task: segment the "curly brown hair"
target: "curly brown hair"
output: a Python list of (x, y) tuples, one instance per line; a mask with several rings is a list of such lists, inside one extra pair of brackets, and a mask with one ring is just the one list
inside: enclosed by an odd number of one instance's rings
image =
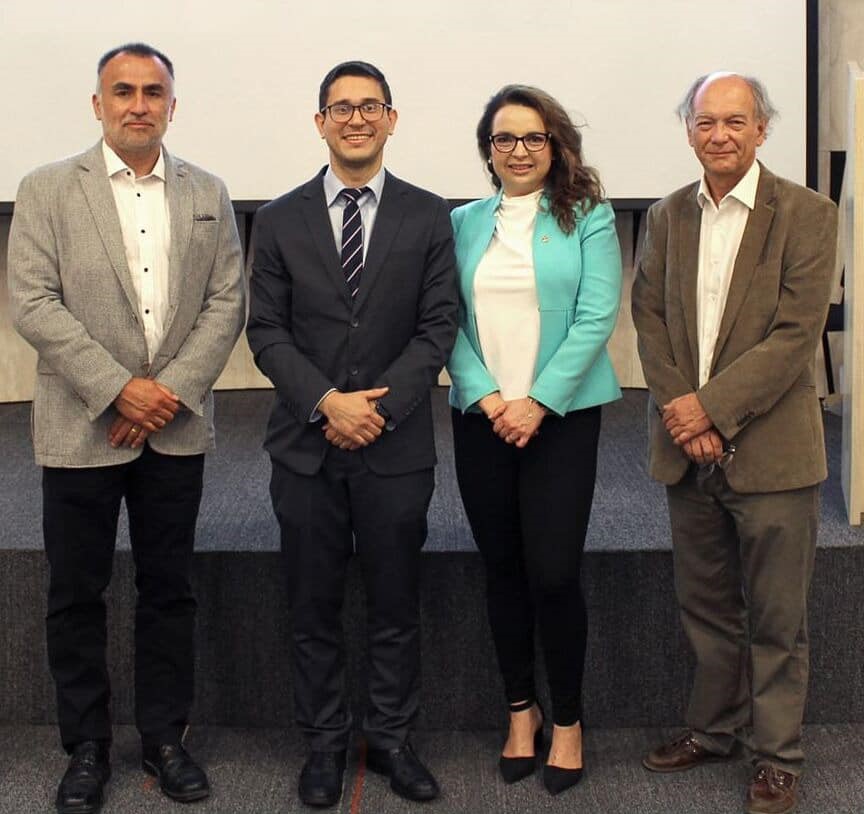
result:
[(492, 169), (490, 137), (492, 133), (492, 122), (499, 109), (508, 104), (525, 106), (537, 111), (551, 137), (552, 163), (544, 184), (551, 212), (564, 232), (569, 235), (575, 230), (577, 214), (576, 207), (584, 215), (604, 199), (604, 192), (597, 172), (583, 163), (581, 134), (559, 102), (542, 90), (530, 86), (514, 84), (505, 86), (489, 99), (476, 130), (479, 151), (485, 162), (495, 188), (501, 188), (501, 181)]

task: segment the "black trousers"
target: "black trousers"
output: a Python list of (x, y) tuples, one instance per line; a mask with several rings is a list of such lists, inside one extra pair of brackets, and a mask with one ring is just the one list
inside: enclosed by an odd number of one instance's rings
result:
[(343, 631), (341, 620), (348, 560), (357, 552), (367, 599), (368, 702), (363, 728), (370, 747), (391, 749), (404, 744), (418, 707), (420, 680), (420, 633), (419, 588), (420, 554), (427, 532), (427, 512), (435, 479), (431, 469), (394, 476), (380, 476), (366, 468), (360, 453), (330, 449), (322, 469), (313, 477), (295, 473), (273, 460), (271, 496), (281, 530), (281, 541), (292, 620), (292, 671), (296, 720), (312, 750), (335, 751), (348, 747), (352, 718), (345, 692)]
[(601, 408), (594, 407), (544, 419), (539, 433), (523, 450), (507, 444), (493, 433), (491, 423), (482, 415), (452, 411), (457, 477), (466, 513), (486, 568), (488, 615), (508, 703), (535, 698), (534, 634), (536, 621), (550, 687), (554, 722), (564, 727), (582, 719), (581, 697), (587, 630), (586, 610), (580, 582), (581, 562), (594, 488)]
[(49, 663), (56, 686), (61, 741), (68, 752), (81, 740), (112, 740), (109, 707), (110, 688), (106, 660), (106, 613), (103, 595), (111, 577), (120, 502), (126, 498), (137, 593), (135, 620), (135, 721), (145, 744), (178, 743), (193, 700), (195, 601), (191, 593), (190, 575), (195, 525), (201, 497), (204, 455), (172, 456), (158, 454), (145, 445), (141, 457), (125, 465), (90, 468), (43, 468), (43, 532), (50, 573), (46, 626)]

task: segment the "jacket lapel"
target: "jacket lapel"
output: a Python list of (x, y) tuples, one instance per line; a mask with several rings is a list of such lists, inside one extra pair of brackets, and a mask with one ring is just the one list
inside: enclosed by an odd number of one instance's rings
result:
[(82, 156), (79, 165), (81, 186), (102, 243), (121, 286), (134, 312), (139, 319), (138, 300), (126, 258), (119, 218), (105, 165), (100, 141), (97, 145)]
[[(469, 313), (473, 312), (474, 306), (473, 302), (474, 280), (478, 266), (492, 239), (496, 228), (496, 213), (502, 194), (499, 190), (498, 194), (489, 199), (486, 203), (482, 204), (475, 223), (473, 217), (470, 223), (470, 240), (457, 241), (457, 252), (460, 270), (460, 285)], [(462, 228), (469, 229), (467, 223)], [(463, 256), (460, 251), (466, 251)]]
[(184, 260), (188, 252), (191, 236), (194, 213), (194, 201), (187, 170), (183, 162), (172, 158), (165, 152), (166, 191), (170, 221), (169, 280), (169, 305), (170, 309), (166, 326), (166, 331), (177, 309), (183, 280)]
[(701, 215), (701, 210), (697, 201), (698, 183), (684, 201), (678, 222), (679, 278), (681, 300), (693, 371), (698, 372), (698, 329), (697, 302)]
[(751, 285), (756, 268), (759, 263), (774, 216), (775, 178), (770, 172), (760, 165), (760, 174), (754, 208), (749, 215), (735, 263), (711, 365), (712, 371), (727, 340)]
[(327, 273), (338, 290), (344, 302), (350, 307), (351, 299), (341, 266), (339, 254), (333, 236), (333, 229), (327, 209), (323, 185), (323, 175), (327, 168), (306, 184), (302, 192), (302, 210), (308, 229)]
[(363, 306), (385, 261), (404, 218), (405, 208), (403, 199), (407, 190), (403, 183), (387, 172), (376, 214), (372, 233), (368, 239), (365, 258), (360, 278), (360, 283), (354, 306), (356, 310)]

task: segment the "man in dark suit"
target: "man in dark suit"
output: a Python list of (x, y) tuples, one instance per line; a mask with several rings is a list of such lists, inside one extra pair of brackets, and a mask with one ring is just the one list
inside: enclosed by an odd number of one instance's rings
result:
[(650, 467), (652, 476), (666, 484), (671, 523), (676, 587), (683, 625), (696, 655), (696, 670), (686, 720), (690, 731), (646, 755), (644, 767), (657, 772), (681, 771), (730, 755), (740, 740), (749, 745), (756, 771), (747, 792), (746, 809), (753, 814), (780, 814), (794, 809), (802, 764), (801, 729), (808, 677), (807, 595), (814, 561), (819, 505), (817, 489), (827, 474), (821, 414), (814, 383), (814, 356), (826, 315), (836, 247), (836, 207), (825, 197), (777, 176), (756, 161), (756, 151), (765, 139), (773, 111), (763, 87), (756, 79), (724, 73), (700, 77), (689, 89), (680, 110), (691, 144), (705, 172), (702, 181), (678, 190), (652, 207), (632, 299), (640, 355), (650, 392)]
[(242, 328), (245, 309), (245, 285), (240, 245), (230, 198), (220, 179), (163, 151), (162, 140), (175, 107), (172, 63), (164, 54), (140, 42), (111, 50), (100, 59), (93, 107), (104, 138), (88, 152), (33, 171), (20, 184), (9, 240), (10, 295), (17, 330), (39, 352), (33, 410), (33, 439), (37, 463), (43, 466), (43, 531), (50, 572), (47, 615), (48, 656), (57, 691), (57, 710), (63, 747), (73, 756), (56, 795), (60, 814), (86, 814), (100, 808), (108, 776), (111, 733), (104, 591), (110, 579), (120, 501), (126, 500), (138, 598), (135, 616), (135, 718), (142, 738), (144, 769), (159, 776), (161, 789), (172, 798), (186, 802), (208, 796), (208, 780), (181, 744), (193, 698), (195, 601), (190, 582), (195, 527), (203, 483), (204, 453), (213, 447), (213, 388)]
[(442, 199), (395, 178), (383, 169), (383, 148), (397, 121), (388, 84), (379, 70), (366, 62), (347, 62), (334, 67), (321, 83), (316, 124), (329, 149), (330, 165), (310, 181), (260, 209), (256, 218), (248, 338), (258, 366), (272, 381), (277, 393), (264, 444), (272, 459), (271, 497), (280, 526), (293, 626), (292, 659), (296, 718), (311, 749), (300, 776), (298, 793), (305, 804), (317, 806), (335, 805), (341, 794), (351, 718), (344, 691), (341, 615), (347, 563), (352, 553), (358, 553), (368, 601), (368, 706), (363, 724), (368, 746), (367, 767), (390, 777), (392, 790), (411, 800), (429, 800), (439, 794), (435, 780), (413, 752), (407, 737), (417, 708), (420, 677), (418, 581), (435, 460), (430, 392), (455, 340), (457, 299), (453, 245), (447, 205)]

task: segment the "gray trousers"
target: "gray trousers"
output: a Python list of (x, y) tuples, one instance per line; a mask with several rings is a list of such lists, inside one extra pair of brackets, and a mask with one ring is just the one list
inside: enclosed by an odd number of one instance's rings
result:
[(683, 626), (696, 655), (696, 671), (685, 721), (705, 748), (727, 755), (739, 739), (750, 747), (755, 761), (769, 763), (787, 772), (800, 773), (804, 757), (800, 739), (809, 673), (809, 647), (807, 625), (807, 599), (815, 555), (819, 501), (819, 485), (773, 493), (741, 494), (731, 489), (722, 470), (716, 466), (708, 477), (693, 466), (682, 481), (667, 489), (672, 534), (676, 590)]

